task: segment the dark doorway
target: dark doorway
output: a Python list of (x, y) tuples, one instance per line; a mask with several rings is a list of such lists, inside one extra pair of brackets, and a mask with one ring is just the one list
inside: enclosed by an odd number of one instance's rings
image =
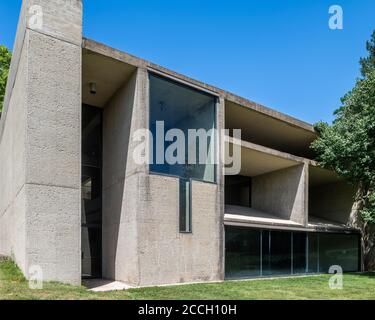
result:
[(82, 110), (82, 176), (81, 180), (82, 186), (82, 200), (81, 241), (82, 263), (82, 278), (101, 278), (102, 274), (102, 110), (91, 106), (83, 105)]

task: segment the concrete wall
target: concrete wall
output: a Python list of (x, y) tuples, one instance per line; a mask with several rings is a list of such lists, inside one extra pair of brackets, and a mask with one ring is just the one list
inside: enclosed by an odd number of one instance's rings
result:
[(307, 223), (307, 209), (306, 205), (307, 187), (307, 165), (301, 164), (285, 169), (280, 170), (254, 177), (252, 181), (252, 206), (254, 209), (264, 211), (272, 214), (284, 219), (288, 219), (304, 225)]
[(0, 143), (0, 250), (0, 254), (12, 256), (23, 271), (27, 271), (26, 264), (26, 250), (25, 246), (26, 228), (25, 222), (26, 218), (25, 162), (26, 152), (26, 131), (25, 127), (26, 119), (26, 93), (25, 89), (27, 81), (27, 54), (26, 50), (22, 50), (18, 66), (18, 72), (15, 76), (15, 84), (7, 106), (7, 112), (3, 114), (1, 121), (3, 128)]
[(221, 252), (222, 244), (220, 206), (218, 199), (218, 186), (214, 184), (193, 181), (192, 186), (192, 234), (184, 234), (179, 232), (179, 178), (155, 175), (145, 176), (146, 186), (146, 197), (143, 201), (143, 207), (138, 216), (139, 264), (139, 285), (152, 285), (173, 283), (218, 280), (222, 279), (221, 269), (222, 257)]
[[(145, 69), (140, 68), (114, 96), (104, 109), (103, 174), (103, 277), (120, 280), (133, 285), (151, 285), (223, 279), (223, 265), (222, 255), (223, 247), (223, 206), (222, 177), (219, 177), (218, 185), (193, 181), (192, 196), (193, 234), (183, 234), (179, 232), (179, 182), (177, 178), (149, 174), (147, 165), (136, 164), (133, 159), (133, 150), (140, 142), (133, 142), (132, 137), (135, 130), (149, 128), (148, 109), (148, 75)], [(223, 125), (220, 117), (218, 127)]]
[(147, 105), (148, 97), (148, 78), (146, 69), (138, 69), (115, 95), (104, 109), (103, 116), (103, 248), (103, 277), (111, 279), (121, 280), (131, 284), (138, 284), (139, 280), (138, 247), (138, 230), (137, 219), (141, 201), (144, 196), (140, 191), (142, 178), (149, 167), (143, 165), (138, 165), (133, 160), (133, 150), (137, 145), (132, 138), (135, 130), (148, 127)]
[[(224, 279), (224, 180), (222, 164), (216, 167), (217, 173), (217, 180), (216, 184), (194, 181), (192, 183), (192, 233), (179, 233), (179, 178), (151, 174), (151, 175), (140, 176), (140, 206), (138, 212), (138, 226), (137, 235), (138, 239), (139, 269), (139, 280), (138, 285), (153, 285), (188, 282), (215, 281)], [(219, 98), (216, 115), (218, 131), (224, 128), (224, 100)], [(221, 149), (217, 147), (217, 157), (221, 159)], [(221, 141), (219, 136), (219, 146)]]
[[(80, 0), (24, 0), (22, 8), (7, 92), (4, 115), (1, 121), (1, 143), (0, 147), (1, 161), (1, 194), (6, 194), (0, 199), (1, 215), (1, 253), (12, 254), (27, 277), (30, 266), (36, 265), (42, 268), (44, 280), (53, 280), (76, 284), (81, 282), (80, 235), (80, 206), (81, 108), (81, 50), (82, 28), (82, 4)], [(36, 12), (29, 9), (37, 4), (43, 13), (43, 20), (41, 25), (30, 24), (30, 17)]]
[(355, 193), (356, 193), (356, 188), (346, 182), (339, 182), (313, 187), (309, 189), (309, 215), (329, 221), (337, 222), (345, 224), (349, 222), (350, 214), (353, 206)]

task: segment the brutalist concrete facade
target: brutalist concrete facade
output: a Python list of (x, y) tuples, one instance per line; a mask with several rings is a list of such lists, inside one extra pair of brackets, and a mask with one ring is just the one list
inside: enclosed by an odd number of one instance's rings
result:
[[(330, 172), (319, 169), (311, 158), (309, 145), (315, 138), (313, 126), (222, 90), (189, 78), (159, 66), (82, 37), (82, 0), (23, 0), (0, 130), (0, 253), (13, 257), (28, 278), (31, 266), (41, 266), (44, 279), (76, 284), (81, 284), (81, 121), (82, 103), (103, 109), (102, 228), (102, 278), (119, 280), (137, 286), (206, 281), (224, 280), (225, 244), (224, 226), (309, 231), (353, 232), (345, 224), (348, 220), (355, 190)], [(216, 129), (243, 129), (242, 142), (228, 138), (227, 144), (238, 144), (242, 151), (241, 175), (252, 177), (252, 207), (230, 206), (225, 203), (225, 178), (223, 166), (217, 165), (215, 183), (193, 180), (191, 190), (192, 233), (180, 233), (179, 228), (179, 181), (177, 177), (150, 172), (149, 166), (135, 163), (132, 155), (137, 143), (132, 138), (136, 129), (149, 129), (149, 76), (150, 72), (217, 97), (216, 110)], [(35, 23), (35, 17), (30, 20), (41, 9), (43, 13), (43, 24)], [(224, 138), (220, 137), (217, 147), (223, 158)], [(98, 92), (95, 96), (89, 91), (92, 83), (96, 84)], [(338, 184), (335, 194), (327, 196), (327, 190)]]
[[(2, 253), (13, 256), (27, 277), (30, 266), (37, 265), (42, 266), (45, 280), (57, 280), (76, 284), (80, 283), (80, 159), (81, 69), (82, 5), (81, 1), (31, 1), (23, 1), (17, 34), (1, 124), (1, 167), (0, 171), (1, 191), (1, 216), (0, 220), (1, 236), (0, 249)], [(34, 26), (30, 18), (38, 8), (34, 6), (40, 6), (43, 10), (43, 23), (41, 28)]]

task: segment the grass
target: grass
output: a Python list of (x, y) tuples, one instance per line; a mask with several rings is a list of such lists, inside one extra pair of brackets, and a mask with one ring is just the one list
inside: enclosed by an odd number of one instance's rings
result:
[(230, 300), (251, 300), (278, 299), (285, 300), (308, 299), (346, 299), (375, 300), (375, 273), (351, 274), (344, 275), (344, 288), (340, 290), (332, 290), (328, 286), (329, 275), (325, 275), (302, 277), (238, 281), (228, 281), (220, 283), (197, 284), (161, 287), (144, 288), (113, 292), (97, 293), (92, 292), (83, 287), (78, 287), (55, 283), (44, 283), (42, 290), (31, 290), (18, 267), (10, 260), (0, 261), (0, 300), (96, 300), (127, 300), (131, 299), (144, 300), (172, 300), (176, 299), (185, 300), (197, 299)]

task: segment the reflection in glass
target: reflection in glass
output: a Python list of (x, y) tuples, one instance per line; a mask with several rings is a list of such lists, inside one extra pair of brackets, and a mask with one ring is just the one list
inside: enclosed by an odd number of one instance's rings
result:
[(307, 264), (306, 266), (307, 260), (307, 235), (306, 233), (298, 232), (294, 232), (293, 234), (292, 232), (293, 242), (293, 274), (302, 274), (306, 273), (307, 269), (306, 270)]
[[(188, 179), (191, 178), (214, 183), (216, 179), (214, 158), (210, 158), (204, 163), (199, 164), (199, 148), (202, 147), (202, 150), (207, 150), (206, 156), (211, 155), (216, 156), (215, 151), (214, 136), (212, 130), (216, 128), (216, 98), (210, 95), (161, 77), (150, 74), (150, 129), (153, 135), (153, 159), (155, 163), (150, 166), (150, 171), (158, 173), (168, 174)], [(164, 121), (164, 134), (171, 129), (178, 129), (182, 131), (185, 138), (183, 142), (185, 151), (183, 157), (184, 164), (168, 164), (164, 156), (165, 152), (162, 155), (162, 164), (156, 164), (158, 158), (157, 151), (157, 121)], [(188, 153), (189, 147), (188, 140), (189, 130), (198, 130), (203, 128), (208, 134), (208, 139), (194, 139), (196, 142), (196, 147), (194, 161), (189, 161)], [(166, 150), (170, 145), (175, 143), (176, 139), (173, 141), (165, 142), (164, 149)]]
[[(190, 199), (191, 179), (200, 180), (206, 182), (216, 182), (216, 149), (215, 144), (216, 114), (216, 97), (154, 74), (150, 74), (150, 121), (149, 125), (152, 135), (150, 172), (172, 175), (180, 178), (180, 232), (191, 232), (191, 203)], [(173, 128), (174, 134), (168, 135)]]
[(360, 270), (360, 239), (359, 234), (341, 234), (306, 232), (296, 232), (263, 230), (226, 226), (225, 231), (225, 265), (227, 278), (237, 278), (263, 276), (271, 276), (297, 274), (318, 273), (327, 273), (330, 267), (334, 265), (338, 265), (342, 267), (344, 272), (352, 272)]
[(263, 258), (262, 256), (263, 266), (262, 264), (263, 275), (284, 275), (291, 274), (291, 232), (275, 231), (263, 231), (262, 246)]
[(102, 251), (102, 198), (101, 183), (102, 141), (102, 115), (100, 109), (84, 105), (82, 109), (82, 165), (81, 188), (82, 197), (81, 232), (82, 276), (85, 278), (97, 278), (101, 277)]
[(358, 270), (359, 244), (358, 235), (336, 234), (319, 234), (320, 268), (320, 272), (327, 273), (330, 267), (334, 265), (338, 265), (342, 268), (344, 272), (353, 272)]
[(245, 228), (233, 227), (227, 227), (225, 235), (225, 248), (226, 252), (225, 257), (225, 262), (226, 278), (239, 278), (260, 276), (260, 236), (261, 234), (259, 230), (250, 230)]
[(319, 237), (318, 239), (319, 234), (317, 233), (308, 233), (308, 273), (318, 273), (319, 271)]

